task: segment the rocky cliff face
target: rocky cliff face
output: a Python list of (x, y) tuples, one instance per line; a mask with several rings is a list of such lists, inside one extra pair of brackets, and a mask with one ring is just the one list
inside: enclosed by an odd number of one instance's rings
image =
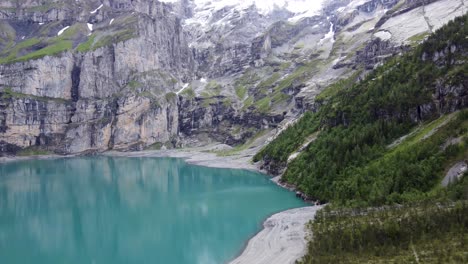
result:
[[(216, 141), (232, 145), (241, 144), (260, 131), (280, 127), (298, 115), (326, 85), (361, 68), (372, 68), (386, 58), (399, 53), (453, 17), (467, 12), (463, 0), (441, 0), (425, 5), (417, 1), (376, 0), (364, 1), (325, 1), (315, 8), (302, 12), (292, 9), (294, 0), (289, 5), (277, 6), (242, 5), (237, 2), (226, 4), (222, 1), (154, 0), (9, 0), (0, 2), (0, 149), (2, 154), (13, 154), (23, 149), (38, 148), (64, 154), (103, 151), (111, 149), (123, 150), (198, 145)], [(413, 17), (418, 19), (409, 32), (404, 28)]]
[[(50, 48), (47, 42), (55, 41), (57, 46), (64, 45), (69, 41), (75, 49), (37, 59), (27, 59), (19, 61), (8, 61), (0, 66), (0, 84), (2, 88), (3, 144), (15, 146), (7, 149), (43, 146), (50, 150), (63, 153), (76, 153), (96, 150), (140, 148), (154, 143), (169, 141), (178, 134), (178, 99), (161, 96), (172, 91), (176, 82), (190, 79), (193, 73), (194, 63), (178, 18), (171, 15), (167, 6), (157, 1), (133, 1), (132, 13), (126, 14), (129, 7), (118, 2), (108, 2), (100, 8), (100, 1), (68, 2), (50, 2), (51, 7), (57, 3), (65, 5), (51, 10), (59, 14), (56, 22), (35, 16), (23, 18), (21, 14), (42, 6), (35, 6), (36, 2), (32, 1), (23, 4), (11, 19), (4, 22), (13, 24), (26, 19), (36, 27), (44, 28), (44, 36), (31, 31), (29, 40), (38, 39), (38, 47), (31, 47), (32, 53)], [(80, 50), (79, 42), (83, 35), (96, 40)], [(83, 22), (95, 25), (92, 32), (90, 27), (83, 29)], [(60, 36), (52, 37), (66, 26), (70, 26)], [(107, 41), (108, 45), (99, 46), (99, 42)], [(82, 12), (71, 13), (77, 8)], [(128, 38), (123, 42), (118, 38)], [(16, 39), (24, 38), (17, 35)]]

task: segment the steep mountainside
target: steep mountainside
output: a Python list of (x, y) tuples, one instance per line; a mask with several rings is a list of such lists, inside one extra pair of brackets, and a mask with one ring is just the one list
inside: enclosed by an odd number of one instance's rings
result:
[[(357, 84), (339, 87), (329, 87), (319, 99), (324, 103), (316, 113), (307, 113), (295, 125), (291, 126), (258, 154), (254, 159), (263, 161), (266, 169), (273, 173), (278, 173), (288, 166), (282, 177), (284, 181), (293, 184), (312, 197), (345, 205), (375, 205), (399, 203), (423, 196), (442, 181), (443, 175), (458, 162), (463, 162), (468, 156), (467, 112), (463, 111), (468, 105), (468, 15), (453, 20), (429, 37), (424, 43), (405, 55), (394, 58), (372, 72), (362, 81)], [(300, 148), (300, 154), (291, 155)]]
[(333, 81), (350, 76), (358, 79), (383, 61), (418, 43), (445, 23), (468, 10), (463, 0), (424, 1), (420, 0), (333, 0), (315, 1), (313, 6), (299, 0), (273, 1), (266, 5), (264, 1), (184, 0), (104, 0), (8, 0), (0, 2), (0, 153), (14, 154), (23, 149), (43, 150), (61, 153), (78, 153), (113, 149), (122, 150), (200, 145), (215, 141), (232, 145), (241, 144), (261, 131), (275, 129), (279, 131), (306, 110), (319, 108), (315, 96)]
[(467, 263), (468, 197), (468, 174), (467, 170), (468, 148), (468, 13), (455, 19), (433, 33), (423, 43), (401, 56), (395, 57), (373, 71), (357, 84), (351, 78), (334, 84), (323, 91), (316, 99), (321, 107), (314, 113), (308, 112), (296, 123), (285, 130), (256, 156), (270, 172), (279, 173), (287, 166), (282, 176), (282, 182), (303, 192), (302, 198), (329, 202), (315, 217), (308, 226), (312, 234), (307, 253), (298, 263)]

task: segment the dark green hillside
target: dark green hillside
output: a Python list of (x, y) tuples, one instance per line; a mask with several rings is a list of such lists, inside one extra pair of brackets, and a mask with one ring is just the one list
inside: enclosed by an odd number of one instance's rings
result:
[[(283, 180), (296, 186), (308, 195), (321, 200), (332, 201), (336, 204), (356, 206), (390, 204), (421, 199), (441, 181), (445, 170), (455, 161), (467, 157), (467, 145), (468, 114), (465, 112), (449, 115), (468, 106), (468, 66), (467, 62), (468, 48), (468, 15), (456, 19), (437, 31), (424, 42), (409, 53), (391, 60), (370, 74), (360, 83), (353, 85), (348, 82), (342, 82), (336, 87), (329, 87), (319, 99), (324, 104), (317, 113), (308, 113), (296, 124), (287, 130), (255, 156), (255, 161), (263, 160), (266, 168), (275, 171), (286, 165), (288, 157), (302, 145), (307, 137), (318, 131), (318, 137), (294, 160), (288, 164)], [(440, 147), (450, 138), (460, 139), (458, 143), (445, 148)], [(395, 143), (395, 140), (411, 132), (410, 136)]]
[(455, 203), (441, 203), (433, 204), (427, 203), (415, 205), (389, 208), (381, 208), (369, 211), (342, 210), (332, 211), (320, 211), (311, 226), (314, 236), (308, 247), (309, 252), (301, 262), (310, 264), (315, 263), (468, 263), (468, 237), (466, 233), (468, 226), (468, 205), (465, 201)]
[[(333, 203), (317, 214), (316, 218), (310, 225), (313, 235), (308, 247), (308, 252), (300, 263), (468, 263), (468, 210), (468, 180), (466, 172), (459, 180), (445, 188), (440, 183), (453, 165), (468, 159), (468, 87), (468, 15), (456, 19), (433, 34), (423, 43), (407, 54), (392, 59), (367, 76), (362, 82), (354, 84), (355, 77), (332, 85), (316, 98), (321, 108), (315, 113), (307, 113), (255, 156), (256, 161), (262, 161), (266, 169), (273, 173), (279, 172), (288, 165), (282, 180), (295, 185), (308, 196)], [(317, 136), (297, 157), (288, 163), (290, 155), (299, 150), (304, 143), (313, 139), (312, 135)]]

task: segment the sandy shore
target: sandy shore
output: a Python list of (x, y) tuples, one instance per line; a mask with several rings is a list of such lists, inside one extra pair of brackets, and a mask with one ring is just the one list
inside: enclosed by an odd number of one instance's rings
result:
[(233, 264), (286, 264), (293, 263), (305, 255), (307, 244), (306, 236), (309, 235), (305, 225), (314, 218), (316, 212), (323, 207), (319, 206), (311, 206), (309, 207), (293, 209), (276, 214), (267, 219), (263, 224), (264, 229), (251, 239), (242, 254), (230, 263)]
[(258, 171), (260, 171), (251, 161), (253, 154), (251, 153), (241, 153), (231, 156), (219, 156), (215, 153), (211, 151), (218, 146), (211, 146), (211, 147), (176, 150), (145, 151), (135, 152), (120, 152), (110, 151), (103, 154), (108, 156), (131, 157), (166, 157), (181, 158), (191, 164), (208, 167), (222, 168), (243, 169)]

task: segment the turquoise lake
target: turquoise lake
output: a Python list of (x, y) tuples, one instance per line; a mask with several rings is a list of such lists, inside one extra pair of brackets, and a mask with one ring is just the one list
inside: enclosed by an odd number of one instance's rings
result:
[(163, 158), (122, 158), (95, 156), (46, 160), (32, 160), (0, 164), (0, 263), (95, 264), (140, 263), (197, 264), (226, 263), (240, 253), (250, 238), (261, 230), (263, 221), (270, 215), (283, 210), (306, 205), (292, 193), (277, 186), (264, 175), (244, 170), (217, 169), (190, 165), (179, 159)]

